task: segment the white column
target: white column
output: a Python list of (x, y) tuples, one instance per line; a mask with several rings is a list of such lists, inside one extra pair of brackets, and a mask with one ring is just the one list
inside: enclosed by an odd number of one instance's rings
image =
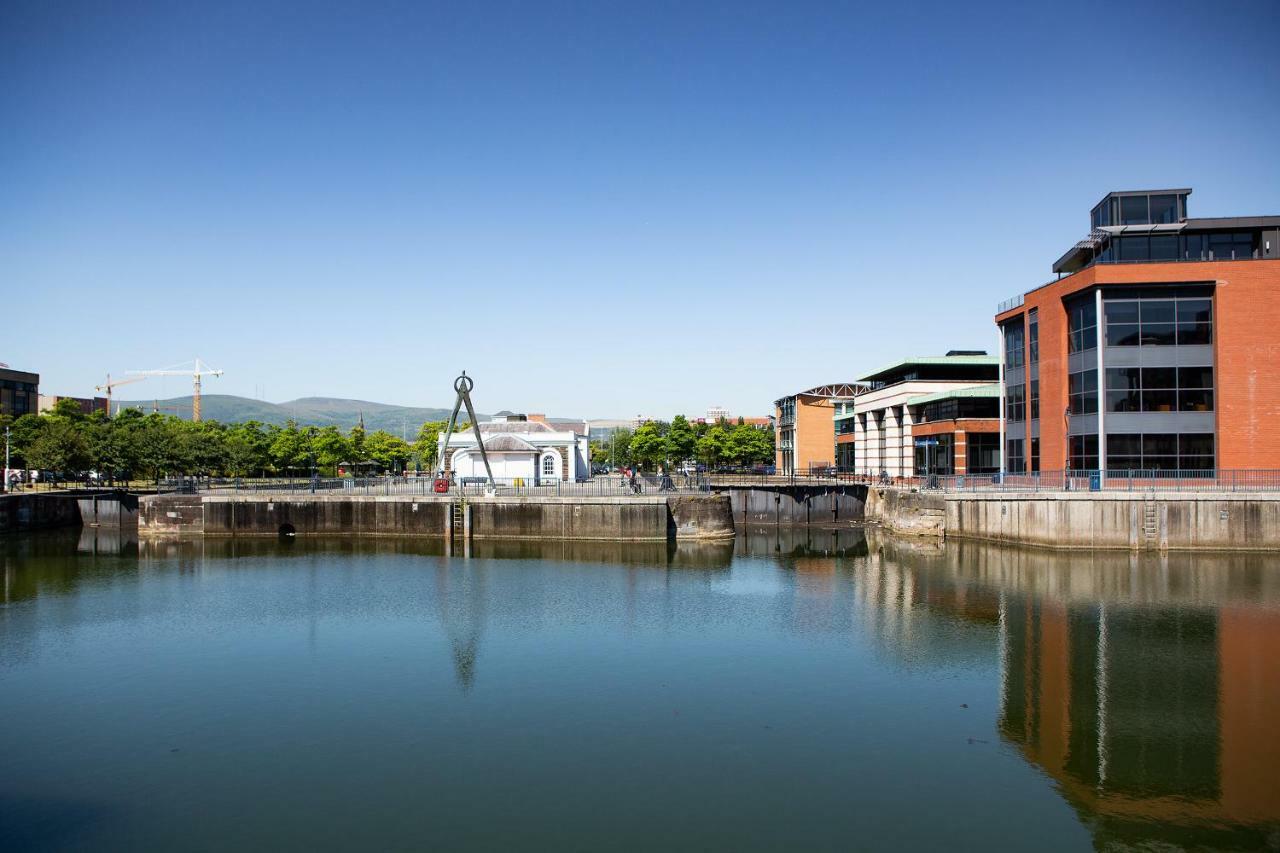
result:
[(1098, 468), (1105, 480), (1106, 464), (1105, 401), (1104, 331), (1103, 324), (1103, 303), (1101, 289), (1097, 289), (1095, 293), (1096, 303), (1096, 335), (1097, 385), (1098, 463)]

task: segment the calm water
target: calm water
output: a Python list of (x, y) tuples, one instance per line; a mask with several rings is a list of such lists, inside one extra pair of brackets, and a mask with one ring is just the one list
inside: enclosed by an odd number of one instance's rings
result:
[(366, 541), (140, 544), (88, 532), (0, 541), (0, 849), (173, 850), (195, 849), (894, 850), (1280, 849), (1280, 557), (1060, 555), (969, 545), (915, 549), (862, 531), (765, 531), (714, 547), (543, 545), (476, 546), (469, 556), (445, 557), (438, 542)]

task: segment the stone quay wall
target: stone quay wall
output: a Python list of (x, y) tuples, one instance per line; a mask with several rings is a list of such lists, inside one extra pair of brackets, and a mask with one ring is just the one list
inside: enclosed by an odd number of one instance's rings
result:
[(295, 495), (167, 495), (141, 499), (138, 515), (139, 534), (146, 536), (263, 536), (296, 535), (460, 537), (466, 539), (554, 539), (624, 541), (666, 541), (671, 538), (706, 539), (733, 536), (734, 528), (728, 499), (717, 496), (695, 497), (480, 497), (461, 501), (451, 496), (345, 496)]

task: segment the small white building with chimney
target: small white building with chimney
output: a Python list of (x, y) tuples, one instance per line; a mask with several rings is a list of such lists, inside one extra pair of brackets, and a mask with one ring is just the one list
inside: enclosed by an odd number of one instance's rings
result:
[[(532, 484), (541, 484), (558, 481), (573, 482), (590, 478), (590, 457), (589, 440), (585, 428), (580, 433), (573, 423), (550, 423), (541, 415), (527, 415), (504, 411), (478, 426), (478, 435), (483, 440), (494, 478), (499, 481), (521, 479)], [(477, 446), (477, 429), (453, 433), (447, 458), (444, 459), (445, 469), (457, 478), (485, 476), (484, 462)], [(438, 453), (443, 452), (444, 434), (439, 438)]]

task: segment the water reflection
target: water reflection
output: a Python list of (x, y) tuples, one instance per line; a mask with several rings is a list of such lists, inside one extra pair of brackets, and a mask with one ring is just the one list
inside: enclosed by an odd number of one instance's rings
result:
[[(579, 763), (558, 784), (594, 776), (595, 751), (629, 758), (636, 791), (665, 791), (680, 767), (723, 801), (740, 801), (781, 775), (797, 790), (792, 810), (863, 783), (871, 765), (879, 787), (923, 784), (907, 745), (879, 746), (913, 726), (975, 737), (997, 756), (956, 758), (930, 743), (929, 774), (987, 772), (996, 798), (1030, 777), (1078, 833), (1083, 822), (1097, 848), (1280, 848), (1280, 734), (1280, 557), (1264, 554), (1055, 553), (970, 543), (935, 544), (890, 538), (872, 529), (746, 528), (734, 542), (700, 544), (476, 541), (464, 557), (431, 539), (177, 540), (137, 542), (111, 531), (17, 537), (0, 542), (3, 595), (0, 611), (0, 666), (10, 678), (50, 669), (49, 647), (69, 658), (75, 632), (91, 633), (96, 643), (153, 643), (149, 654), (189, 654), (158, 670), (161, 686), (192, 671), (218, 687), (207, 695), (211, 729), (237, 718), (250, 734), (275, 704), (313, 695), (319, 704), (293, 710), (312, 732), (290, 759), (315, 758), (314, 743), (341, 743), (352, 704), (389, 740), (411, 731), (429, 753), (453, 755), (436, 796), (447, 794), (467, 766), (478, 767), (469, 792), (485, 793), (500, 754), (527, 784), (555, 762)], [(990, 707), (956, 722), (956, 702), (938, 710), (939, 684), (962, 682)], [(227, 640), (242, 626), (280, 667), (254, 673), (260, 646)], [(96, 687), (129, 708), (131, 681), (103, 678)], [(240, 713), (245, 695), (272, 696), (255, 714)], [(127, 657), (104, 653), (94, 666), (129, 669)], [(302, 627), (310, 660), (289, 657)], [(70, 696), (95, 667), (67, 675)], [(820, 762), (833, 779), (804, 787)], [(833, 812), (818, 811), (804, 826), (829, 826)], [(273, 690), (282, 676), (314, 691)], [(31, 677), (10, 704), (42, 689)], [(466, 730), (469, 741), (433, 736)], [(521, 741), (523, 726), (546, 734)], [(420, 765), (403, 770), (418, 785)]]

